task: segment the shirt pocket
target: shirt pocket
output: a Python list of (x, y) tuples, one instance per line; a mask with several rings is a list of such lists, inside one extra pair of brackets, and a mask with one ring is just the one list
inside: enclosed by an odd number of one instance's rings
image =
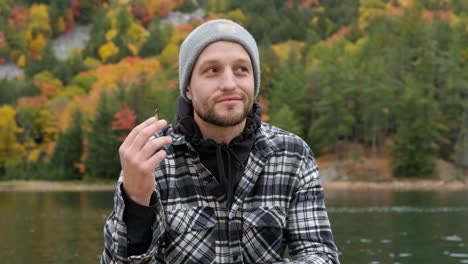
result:
[(243, 220), (244, 220), (242, 240), (243, 250), (243, 257), (247, 262), (258, 263), (264, 263), (281, 261), (285, 249), (284, 232), (286, 225), (286, 216), (285, 209), (280, 207), (270, 206), (272, 207), (260, 207), (249, 209), (244, 211)]
[(167, 225), (165, 239), (166, 263), (210, 263), (214, 261), (215, 257), (215, 240), (214, 236), (215, 228), (217, 222), (214, 208), (210, 207), (196, 207), (192, 208), (183, 208), (172, 211), (165, 211)]

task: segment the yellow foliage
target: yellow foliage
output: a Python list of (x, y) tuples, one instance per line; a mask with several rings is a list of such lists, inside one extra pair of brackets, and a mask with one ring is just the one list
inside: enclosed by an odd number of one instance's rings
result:
[(92, 57), (86, 57), (86, 58), (83, 63), (86, 68), (89, 69), (94, 69), (96, 68), (101, 64), (100, 61)]
[(65, 31), (66, 27), (65, 22), (63, 18), (64, 17), (60, 17), (57, 22), (57, 28), (60, 33), (66, 32)]
[(21, 129), (17, 126), (15, 118), (16, 114), (15, 110), (12, 106), (8, 105), (0, 106), (0, 167), (1, 168), (15, 166), (21, 162), (21, 158), (23, 154), (23, 147), (17, 142), (16, 134), (21, 132)]
[(318, 16), (314, 16), (311, 20), (310, 22), (310, 26), (312, 27), (316, 27), (317, 26), (319, 21), (319, 17)]
[(17, 66), (23, 68), (26, 64), (26, 59), (24, 55), (20, 55), (17, 60), (16, 62)]
[(412, 7), (414, 3), (413, 4), (413, 0), (398, 0), (399, 5), (400, 5), (405, 8), (410, 8)]
[(46, 36), (50, 36), (51, 34), (51, 30), (49, 16), (47, 8), (47, 5), (43, 4), (33, 4), (30, 8), (29, 10), (30, 14), (30, 21), (28, 27), (29, 31), (34, 32), (40, 32), (46, 35)]
[(160, 61), (165, 65), (170, 65), (168, 66), (176, 67), (178, 64), (178, 54), (179, 50), (178, 46), (173, 43), (169, 43), (163, 50), (160, 55)]
[(127, 46), (128, 48), (131, 52), (133, 56), (134, 56), (138, 55), (139, 49), (138, 47), (132, 44), (128, 44)]
[(358, 22), (360, 30), (364, 30), (371, 21), (376, 17), (383, 15), (385, 15), (385, 11), (386, 7), (382, 0), (362, 0), (360, 1), (359, 12)]
[(295, 55), (297, 60), (301, 60), (301, 51), (304, 47), (304, 42), (292, 41), (288, 41), (286, 42), (285, 42), (273, 45), (272, 48), (276, 55), (280, 60), (282, 62), (286, 61), (288, 58), (291, 52), (294, 52), (294, 56)]
[(141, 24), (137, 23), (132, 23), (129, 28), (127, 32), (127, 35), (129, 42), (139, 47), (139, 46), (143, 44), (146, 39), (149, 35), (147, 31)]
[(135, 57), (130, 57), (122, 60), (116, 64), (104, 64), (95, 69), (94, 72), (87, 72), (95, 75), (97, 80), (93, 85), (91, 89), (93, 91), (98, 90), (98, 94), (102, 88), (103, 89), (116, 87), (118, 82), (125, 84), (137, 83), (142, 76), (149, 78), (156, 75), (160, 70), (160, 63), (155, 59), (143, 59)]
[(109, 30), (105, 35), (106, 40), (109, 42), (113, 40), (116, 35), (117, 37), (118, 31), (119, 30), (117, 30), (113, 28)]
[(88, 96), (81, 99), (78, 99), (80, 108), (86, 117), (92, 119), (95, 113), (95, 107), (97, 104), (101, 92), (106, 91), (114, 91), (119, 84), (123, 85), (125, 88), (129, 88), (134, 84), (138, 84), (147, 79), (154, 77), (159, 72), (161, 67), (159, 61), (153, 58), (144, 59), (137, 57), (127, 57), (116, 64), (103, 64), (95, 69), (80, 74), (87, 74), (94, 75), (96, 79), (92, 86)]
[(98, 52), (100, 57), (103, 62), (107, 61), (108, 58), (118, 54), (119, 52), (119, 48), (112, 42), (110, 41), (108, 42), (99, 48)]
[(467, 61), (468, 61), (468, 48), (465, 48), (462, 53), (463, 54), (463, 58)]
[(27, 158), (28, 162), (34, 163), (38, 161), (41, 153), (42, 153), (42, 148), (35, 148), (31, 150), (30, 150)]
[(356, 43), (348, 42), (345, 45), (345, 52), (348, 54), (352, 56), (358, 56), (361, 52), (363, 50), (363, 46), (368, 42), (368, 37), (363, 37), (356, 41)]
[(34, 121), (35, 125), (39, 128), (43, 138), (43, 142), (46, 144), (52, 142), (53, 142), (57, 139), (59, 131), (58, 123), (56, 118), (51, 112), (48, 108), (42, 108), (39, 112), (38, 116)]
[(193, 28), (189, 25), (178, 25), (172, 32), (172, 34), (169, 42), (174, 44), (177, 45), (182, 42), (192, 29)]
[(41, 34), (36, 34), (38, 35), (34, 38), (33, 39), (31, 32), (27, 32), (26, 35), (26, 40), (28, 44), (28, 48), (31, 53), (33, 58), (37, 58), (41, 56), (43, 51), (46, 46), (47, 42), (46, 38)]

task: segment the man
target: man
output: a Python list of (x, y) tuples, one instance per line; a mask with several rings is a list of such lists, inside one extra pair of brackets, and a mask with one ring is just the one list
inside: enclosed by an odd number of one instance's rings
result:
[(171, 125), (152, 117), (133, 129), (119, 149), (122, 171), (114, 200), (114, 210), (105, 225), (105, 248), (100, 263), (273, 263), (284, 262), (283, 255), (286, 247), (294, 263), (339, 263), (331, 229), (325, 207), (323, 191), (319, 181), (317, 165), (308, 146), (297, 136), (262, 122), (260, 107), (254, 99), (260, 88), (260, 67), (258, 50), (255, 40), (243, 27), (229, 20), (214, 20), (203, 24), (190, 33), (181, 46), (179, 60), (179, 78), (181, 95), (177, 115)]

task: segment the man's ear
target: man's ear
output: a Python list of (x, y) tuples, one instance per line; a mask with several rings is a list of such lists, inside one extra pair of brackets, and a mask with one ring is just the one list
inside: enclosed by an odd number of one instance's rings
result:
[(190, 86), (187, 86), (186, 97), (190, 100), (192, 100), (192, 95)]

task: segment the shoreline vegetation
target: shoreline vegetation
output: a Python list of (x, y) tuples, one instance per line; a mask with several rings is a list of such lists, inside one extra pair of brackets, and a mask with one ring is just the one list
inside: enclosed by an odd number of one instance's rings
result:
[[(468, 190), (468, 181), (456, 180), (449, 181), (439, 180), (424, 180), (402, 179), (392, 180), (375, 182), (363, 181), (346, 181), (342, 180), (330, 182), (323, 182), (322, 185), (326, 191), (361, 190), (383, 190), (406, 191), (459, 191)], [(10, 191), (21, 192), (43, 192), (62, 191), (66, 192), (99, 191), (113, 191), (117, 183), (103, 182), (64, 181), (22, 180), (10, 180), (0, 182), (0, 192)]]

